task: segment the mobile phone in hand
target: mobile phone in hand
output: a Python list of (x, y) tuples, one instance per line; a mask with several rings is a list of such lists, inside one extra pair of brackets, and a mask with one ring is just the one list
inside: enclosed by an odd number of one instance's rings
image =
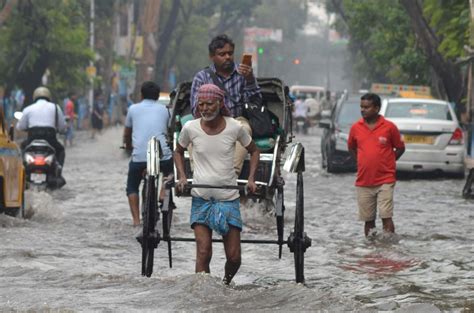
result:
[(248, 66), (252, 66), (252, 54), (250, 54), (244, 53), (242, 57), (242, 59), (241, 63), (246, 65)]

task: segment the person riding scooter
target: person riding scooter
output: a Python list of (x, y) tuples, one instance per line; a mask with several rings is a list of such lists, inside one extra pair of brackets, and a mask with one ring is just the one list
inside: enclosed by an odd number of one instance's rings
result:
[(47, 141), (55, 150), (56, 157), (62, 169), (65, 158), (65, 150), (62, 144), (56, 139), (56, 133), (65, 131), (66, 127), (65, 118), (61, 109), (55, 104), (51, 102), (51, 94), (48, 88), (44, 87), (37, 87), (33, 94), (33, 104), (29, 105), (23, 110), (23, 114), (16, 126), (17, 129), (23, 131), (27, 131), (28, 135), (27, 139), (21, 143), (22, 152), (34, 139), (42, 139)]

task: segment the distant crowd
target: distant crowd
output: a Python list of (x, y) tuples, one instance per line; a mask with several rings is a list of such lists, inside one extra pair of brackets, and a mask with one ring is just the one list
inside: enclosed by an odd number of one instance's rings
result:
[[(67, 131), (64, 135), (64, 141), (65, 145), (70, 145), (73, 141), (75, 131), (80, 130), (90, 130), (92, 138), (104, 128), (113, 125), (123, 125), (128, 108), (133, 102), (131, 95), (124, 97), (113, 93), (108, 97), (108, 101), (105, 100), (105, 95), (99, 90), (94, 91), (94, 103), (90, 105), (86, 94), (81, 94), (74, 92), (70, 92), (62, 101), (56, 101), (59, 106), (63, 111), (68, 125)], [(0, 103), (4, 112), (7, 125), (14, 123), (14, 112), (22, 110), (31, 103), (25, 103), (25, 93), (20, 89), (14, 89), (9, 93), (0, 98)]]

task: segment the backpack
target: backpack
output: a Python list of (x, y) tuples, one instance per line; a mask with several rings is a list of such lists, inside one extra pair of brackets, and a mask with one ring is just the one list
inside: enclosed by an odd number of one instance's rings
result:
[[(244, 104), (242, 116), (247, 119), (252, 130), (252, 137), (257, 138), (268, 137), (272, 136), (274, 132), (276, 127), (277, 121), (273, 121), (273, 115), (267, 108), (263, 103), (261, 97), (253, 97), (249, 99), (249, 102)], [(214, 84), (222, 90), (231, 101), (235, 102), (235, 100), (229, 93), (225, 88), (223, 84), (219, 81), (216, 75), (210, 68), (205, 68), (206, 71), (210, 76)]]

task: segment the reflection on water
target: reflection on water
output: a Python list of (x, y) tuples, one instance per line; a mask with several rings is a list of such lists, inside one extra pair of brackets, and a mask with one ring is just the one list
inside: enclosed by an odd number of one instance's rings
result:
[[(193, 275), (195, 247), (193, 243), (173, 242), (173, 268), (169, 268), (165, 245), (160, 244), (156, 252), (155, 271), (151, 279), (140, 276), (141, 249), (133, 237), (137, 229), (132, 227), (130, 214), (124, 191), (128, 160), (120, 152), (121, 128), (108, 129), (97, 141), (84, 140), (68, 150), (64, 173), (69, 183), (61, 190), (50, 193), (34, 193), (27, 196), (29, 219), (22, 220), (0, 215), (0, 311), (18, 310), (47, 311), (196, 311), (205, 309), (212, 312), (231, 311), (357, 311), (372, 312), (383, 311), (406, 312), (474, 311), (474, 289), (473, 270), (474, 240), (472, 203), (461, 198), (462, 180), (417, 179), (398, 181), (395, 192), (395, 224), (398, 235), (386, 236), (378, 223), (375, 237), (364, 239), (362, 224), (357, 218), (353, 173), (333, 175), (325, 173), (320, 167), (319, 136), (313, 135), (299, 138), (306, 148), (305, 197), (305, 230), (314, 241), (305, 256), (306, 286), (295, 284), (293, 256), (284, 246), (282, 260), (278, 259), (277, 245), (242, 245), (242, 266), (232, 286), (226, 288), (221, 281), (225, 259), (222, 244), (214, 244), (210, 275)], [(276, 239), (275, 217), (260, 205), (250, 202), (242, 211), (244, 222), (243, 238)], [(182, 237), (193, 236), (188, 224), (190, 199), (176, 199), (178, 207), (173, 220), (173, 234)], [(294, 221), (296, 176), (287, 174), (285, 189), (285, 237), (289, 235)]]

